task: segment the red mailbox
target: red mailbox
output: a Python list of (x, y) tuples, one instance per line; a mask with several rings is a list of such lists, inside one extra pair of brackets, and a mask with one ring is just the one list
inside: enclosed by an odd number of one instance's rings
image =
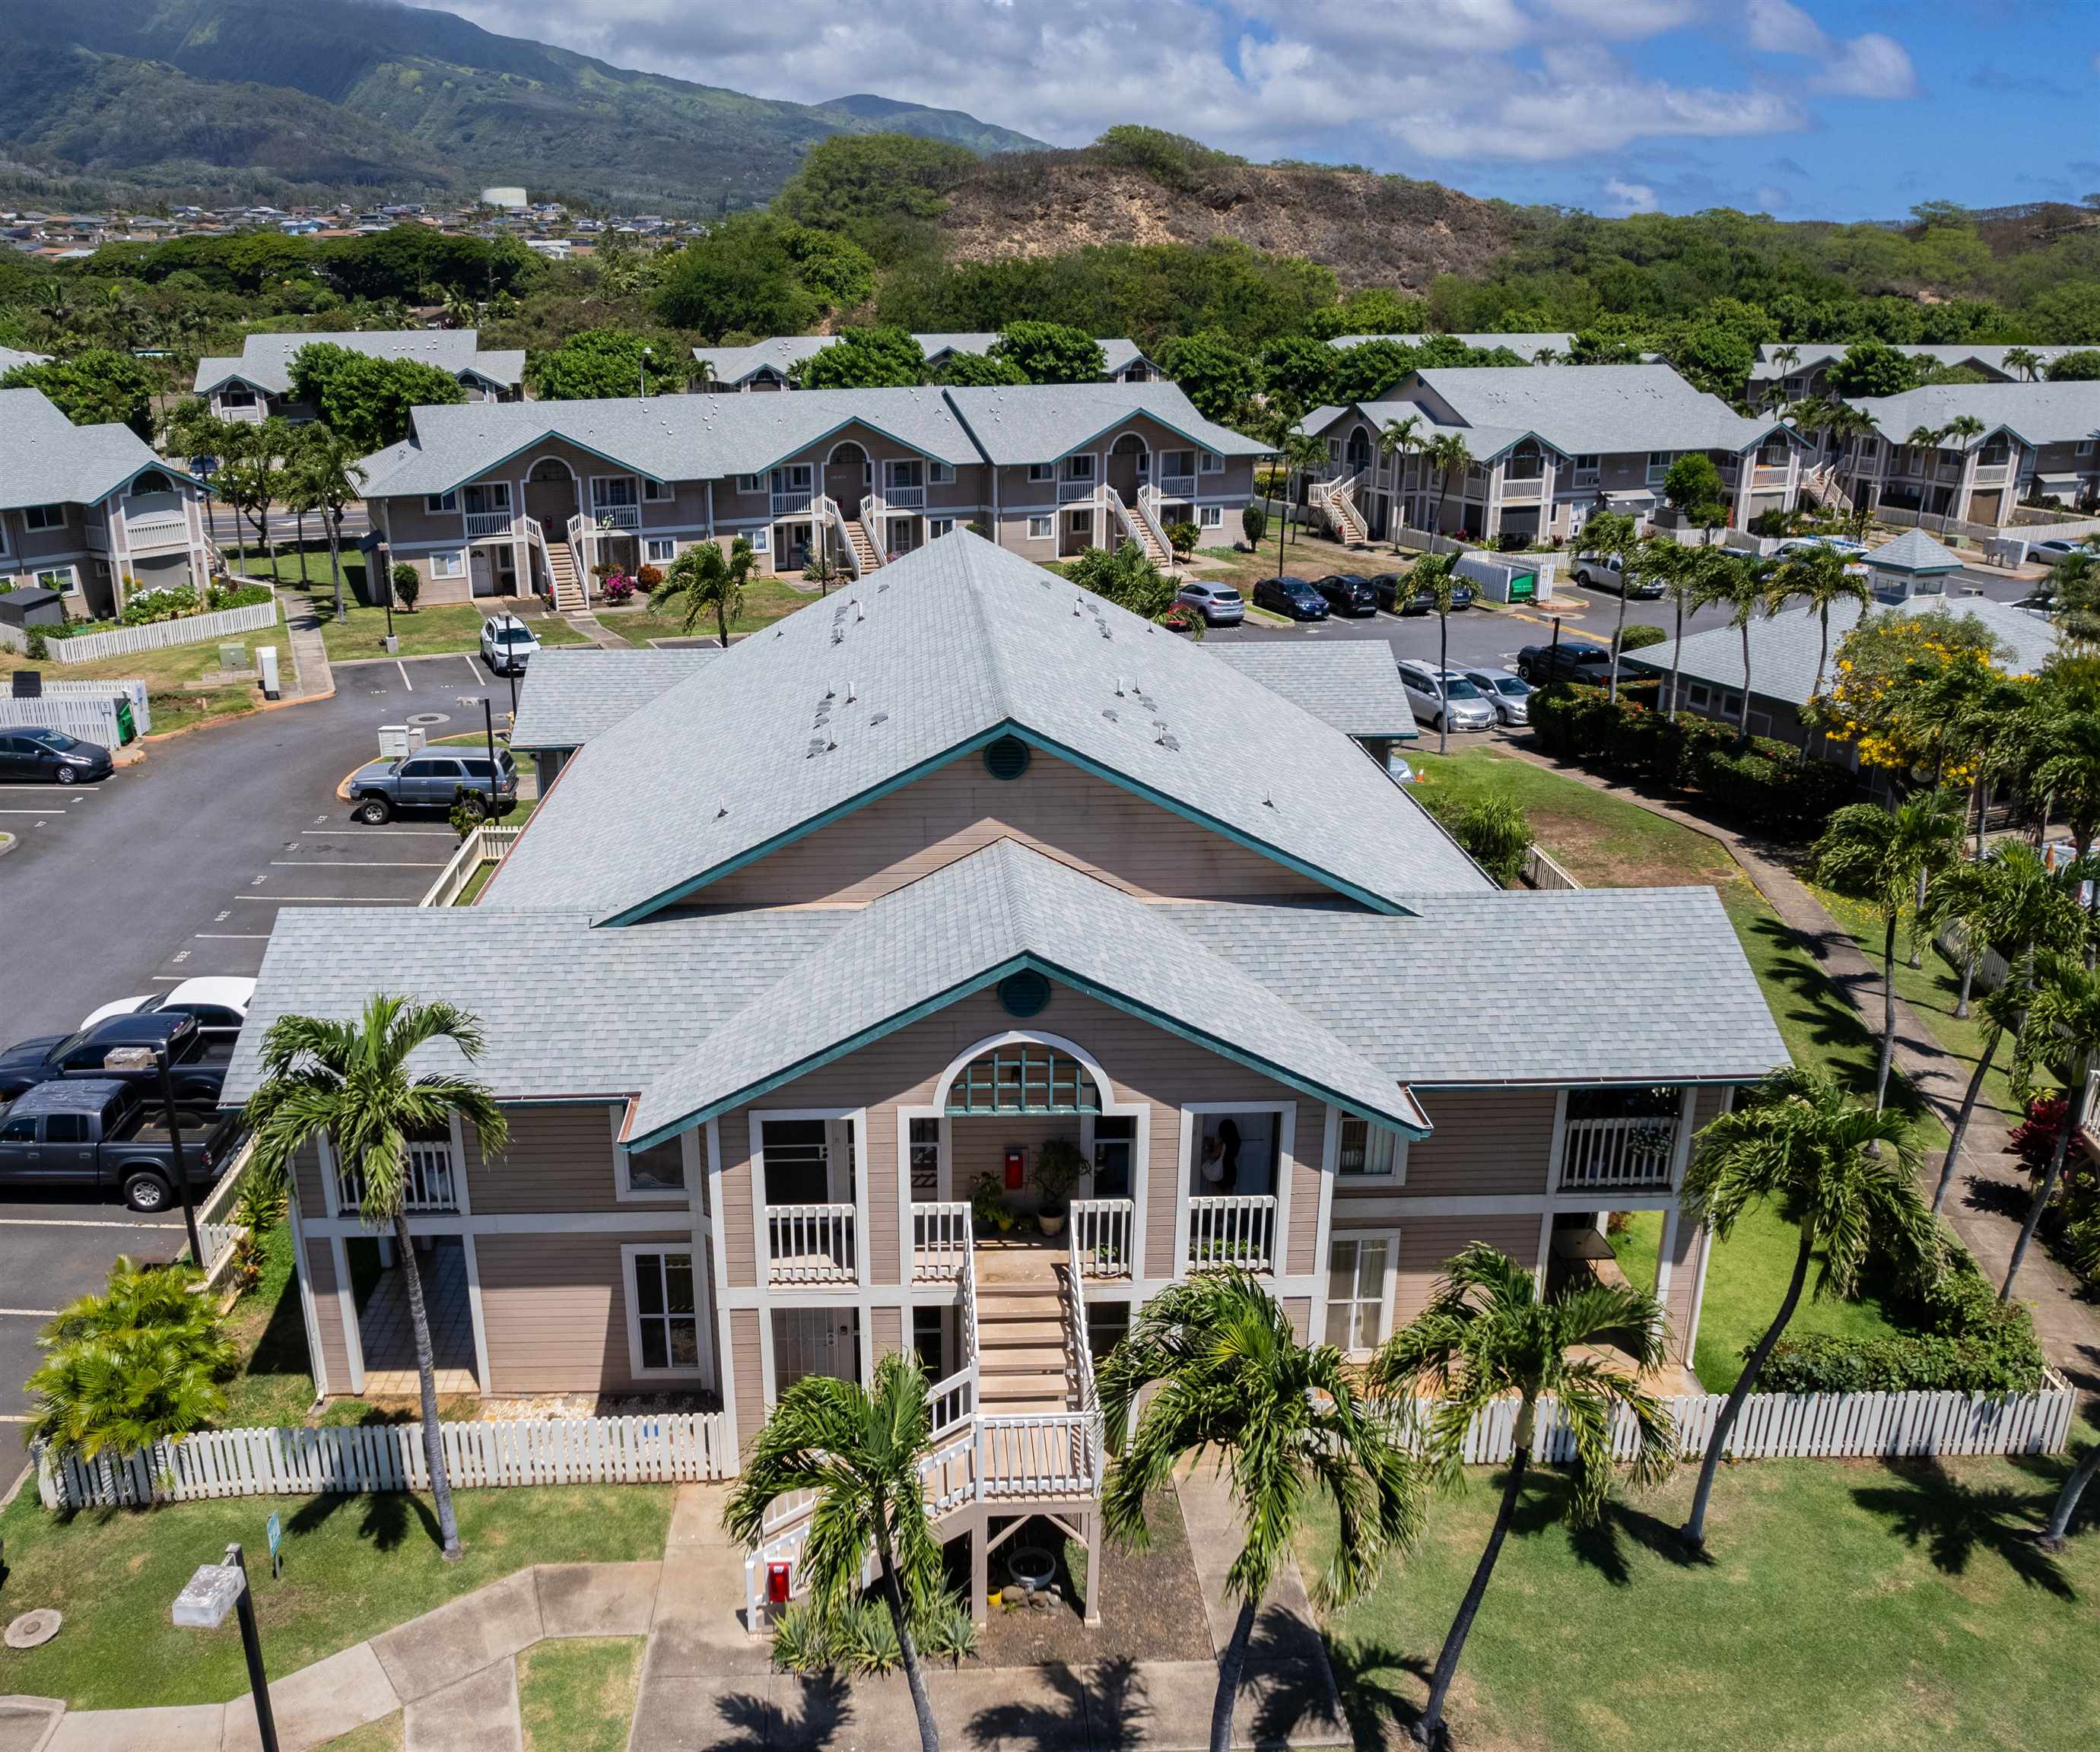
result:
[(1010, 1147), (1004, 1152), (1004, 1186), (1008, 1191), (1018, 1191), (1023, 1187), (1025, 1182), (1025, 1150), (1020, 1147)]
[(767, 1600), (770, 1605), (785, 1606), (790, 1600), (791, 1565), (785, 1562), (775, 1562), (768, 1565), (767, 1587)]

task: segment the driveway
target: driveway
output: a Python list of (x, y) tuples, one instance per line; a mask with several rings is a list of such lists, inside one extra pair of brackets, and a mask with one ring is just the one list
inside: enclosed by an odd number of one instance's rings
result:
[[(0, 1027), (7, 1040), (70, 1029), (100, 1003), (199, 975), (254, 975), (280, 908), (294, 905), (415, 905), (452, 853), (455, 838), (443, 820), (398, 821), (381, 830), (353, 824), (334, 787), (354, 766), (376, 756), (377, 727), (429, 714), (431, 737), (481, 728), (484, 696), (507, 711), (510, 698), (471, 657), (448, 656), (334, 666), (336, 694), (152, 744), (146, 759), (97, 786), (0, 788), (0, 824), (21, 842), (0, 866), (11, 900), (8, 941), (0, 959)], [(99, 1286), (117, 1252), (170, 1258), (181, 1244), (179, 1218), (145, 1225), (123, 1208), (28, 1195), (0, 1207), (0, 1420), (20, 1415), (42, 1313)]]

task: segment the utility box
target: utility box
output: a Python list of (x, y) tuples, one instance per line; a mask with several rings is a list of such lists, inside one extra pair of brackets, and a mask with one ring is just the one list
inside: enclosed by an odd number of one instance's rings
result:
[(277, 648), (274, 645), (263, 645), (258, 648), (257, 656), (260, 686), (266, 699), (275, 702), (281, 696), (277, 661)]
[(404, 759), (421, 751), (426, 745), (426, 733), (421, 726), (405, 725), (381, 725), (378, 734), (380, 757), (383, 759)]

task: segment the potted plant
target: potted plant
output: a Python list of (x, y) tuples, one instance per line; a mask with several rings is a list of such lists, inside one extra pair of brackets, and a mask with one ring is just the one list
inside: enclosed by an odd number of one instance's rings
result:
[(1054, 1236), (1061, 1231), (1067, 1215), (1070, 1191), (1088, 1173), (1088, 1163), (1076, 1143), (1067, 1138), (1052, 1138), (1039, 1147), (1032, 1179), (1042, 1200), (1037, 1216), (1043, 1234)]
[(995, 1229), (1003, 1234), (1012, 1229), (1017, 1215), (1005, 1200), (1001, 1186), (995, 1176), (989, 1172), (981, 1174), (973, 1187), (970, 1202), (973, 1222), (980, 1234), (988, 1234)]

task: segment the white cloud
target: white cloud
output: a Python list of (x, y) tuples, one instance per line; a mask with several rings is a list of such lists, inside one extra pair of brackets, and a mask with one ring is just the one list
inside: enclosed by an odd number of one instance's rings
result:
[(1895, 41), (1881, 33), (1868, 33), (1851, 40), (1813, 81), (1816, 90), (1866, 99), (1905, 99), (1915, 95), (1918, 88), (1915, 71), (1907, 51)]
[(1754, 197), (1757, 210), (1770, 213), (1778, 213), (1789, 205), (1789, 197), (1785, 191), (1773, 186), (1760, 184), (1755, 190)]
[(1658, 205), (1656, 192), (1651, 186), (1626, 182), (1616, 178), (1608, 178), (1603, 186), (1604, 192), (1613, 211), (1621, 214), (1654, 212)]
[(1821, 53), (1829, 46), (1829, 38), (1811, 15), (1789, 0), (1750, 0), (1745, 10), (1750, 47), (1761, 53), (1812, 55)]

